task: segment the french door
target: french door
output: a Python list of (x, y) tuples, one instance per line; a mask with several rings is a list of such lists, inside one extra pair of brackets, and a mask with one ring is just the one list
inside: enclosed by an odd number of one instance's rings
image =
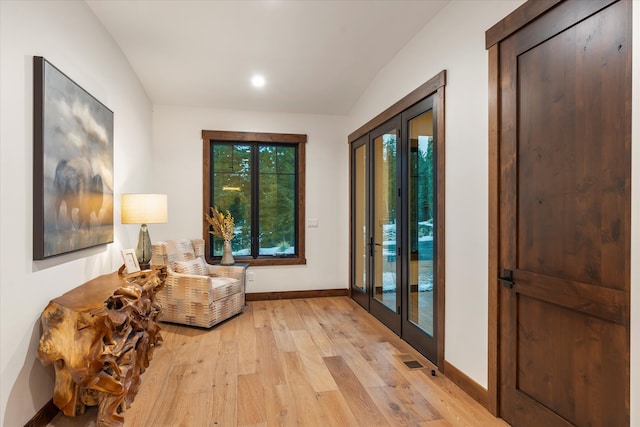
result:
[(375, 128), (352, 144), (352, 273), (352, 297), (373, 315), (430, 359), (436, 363), (435, 317), (437, 313), (435, 277), (436, 277), (434, 241), (436, 230), (435, 151), (433, 101), (431, 96)]
[(402, 338), (437, 365), (435, 321), (438, 314), (436, 301), (439, 290), (436, 282), (437, 272), (437, 248), (436, 241), (438, 220), (437, 209), (437, 190), (436, 181), (438, 146), (435, 139), (434, 101), (433, 97), (429, 97), (402, 113), (402, 134), (406, 136), (403, 153), (404, 169), (402, 187), (405, 194), (402, 204), (406, 208), (402, 211), (404, 223), (408, 225), (403, 228), (403, 240), (408, 251), (402, 264), (405, 282), (402, 288), (403, 311), (402, 322)]
[(400, 127), (400, 118), (396, 117), (380, 126), (354, 144), (353, 167), (354, 172), (353, 189), (354, 234), (353, 239), (355, 257), (354, 262), (354, 298), (395, 333), (400, 334), (401, 293), (398, 285), (401, 272), (399, 258), (398, 236), (397, 232), (399, 200), (398, 183), (399, 168), (398, 159)]

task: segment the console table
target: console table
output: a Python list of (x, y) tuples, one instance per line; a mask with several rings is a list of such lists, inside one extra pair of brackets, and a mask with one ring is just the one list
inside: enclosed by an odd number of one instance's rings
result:
[(162, 342), (158, 322), (162, 310), (155, 297), (164, 284), (167, 269), (163, 266), (157, 266), (152, 269), (128, 275), (114, 273), (101, 276), (89, 281), (50, 301), (41, 316), (42, 332), (37, 356), (45, 366), (53, 364), (55, 369), (55, 384), (53, 402), (67, 417), (83, 413), (86, 406), (99, 406), (97, 427), (123, 426), (124, 418), (121, 413), (130, 406), (140, 385), (140, 376), (148, 366), (155, 346)]

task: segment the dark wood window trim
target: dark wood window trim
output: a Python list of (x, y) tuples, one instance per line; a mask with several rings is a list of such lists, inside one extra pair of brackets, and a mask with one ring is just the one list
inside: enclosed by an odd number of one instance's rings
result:
[[(361, 137), (423, 99), (437, 92), (439, 98), (441, 89), (443, 91), (446, 83), (446, 71), (444, 70), (432, 78), (375, 117), (352, 133), (348, 137), (348, 142), (352, 143)], [(442, 92), (441, 106), (443, 111), (444, 105), (444, 91)]]
[[(351, 144), (363, 136), (418, 102), (432, 95), (434, 96), (434, 104), (435, 118), (437, 125), (435, 129), (437, 143), (443, 148), (438, 151), (437, 160), (437, 192), (438, 196), (437, 207), (438, 220), (437, 225), (436, 250), (438, 254), (437, 265), (438, 276), (436, 277), (438, 290), (436, 305), (438, 314), (435, 326), (437, 333), (437, 365), (441, 371), (445, 372), (444, 354), (445, 332), (445, 244), (445, 116), (445, 98), (446, 70), (443, 70), (413, 91), (359, 128), (348, 136), (348, 143)], [(349, 277), (353, 277), (353, 255), (350, 250)], [(353, 214), (350, 207), (350, 236), (352, 236)], [(350, 170), (349, 174), (350, 178), (354, 171)], [(354, 159), (350, 159), (350, 168)], [(350, 241), (350, 249), (354, 242)], [(354, 197), (350, 193), (350, 200)]]
[(217, 259), (211, 256), (208, 242), (210, 238), (209, 226), (204, 217), (204, 212), (211, 206), (210, 193), (210, 153), (212, 141), (273, 143), (297, 145), (298, 149), (297, 169), (298, 189), (297, 212), (297, 222), (298, 252), (296, 257), (278, 258), (266, 258), (248, 259), (244, 258), (236, 261), (255, 266), (294, 265), (306, 264), (305, 251), (305, 188), (306, 184), (305, 175), (305, 149), (308, 135), (300, 134), (268, 133), (247, 132), (202, 130), (203, 150), (203, 213), (202, 228), (205, 241), (205, 254), (207, 261), (216, 263)]

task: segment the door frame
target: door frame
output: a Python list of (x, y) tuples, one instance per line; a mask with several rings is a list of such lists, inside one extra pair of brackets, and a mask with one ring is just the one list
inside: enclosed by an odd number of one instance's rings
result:
[[(350, 145), (374, 129), (423, 99), (430, 96), (434, 95), (435, 124), (435, 136), (441, 147), (436, 160), (437, 165), (436, 190), (439, 198), (437, 206), (438, 226), (438, 232), (434, 243), (438, 256), (436, 263), (438, 273), (435, 284), (438, 289), (435, 302), (438, 315), (435, 319), (434, 329), (436, 333), (437, 351), (436, 364), (439, 371), (446, 374), (444, 354), (445, 350), (445, 267), (445, 152), (445, 98), (446, 70), (442, 70), (413, 91), (395, 103), (353, 132), (348, 135), (348, 144)], [(353, 274), (353, 244), (352, 240), (353, 232), (353, 212), (351, 209), (350, 213), (349, 248), (349, 274), (350, 294), (352, 298), (354, 291), (351, 287)], [(350, 148), (349, 173), (350, 180), (353, 172), (353, 152)], [(349, 184), (349, 197), (352, 201), (352, 186)]]
[[(500, 161), (499, 154), (500, 146), (501, 88), (500, 59), (499, 50), (501, 41), (558, 5), (559, 3), (572, 0), (553, 0), (537, 1), (529, 0), (485, 32), (485, 47), (488, 52), (488, 179), (488, 340), (488, 366), (487, 409), (495, 416), (500, 416), (501, 410), (500, 405), (502, 380), (501, 376), (500, 341), (500, 312), (505, 301), (505, 291), (498, 281), (500, 273), (499, 268), (500, 228), (499, 191)], [(597, 0), (601, 9), (619, 0)]]

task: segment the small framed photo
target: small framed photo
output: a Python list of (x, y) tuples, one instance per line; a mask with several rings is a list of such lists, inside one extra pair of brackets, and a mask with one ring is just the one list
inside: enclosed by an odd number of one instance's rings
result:
[(134, 249), (123, 249), (122, 252), (123, 259), (127, 274), (135, 273), (140, 271), (140, 268), (135, 251)]

